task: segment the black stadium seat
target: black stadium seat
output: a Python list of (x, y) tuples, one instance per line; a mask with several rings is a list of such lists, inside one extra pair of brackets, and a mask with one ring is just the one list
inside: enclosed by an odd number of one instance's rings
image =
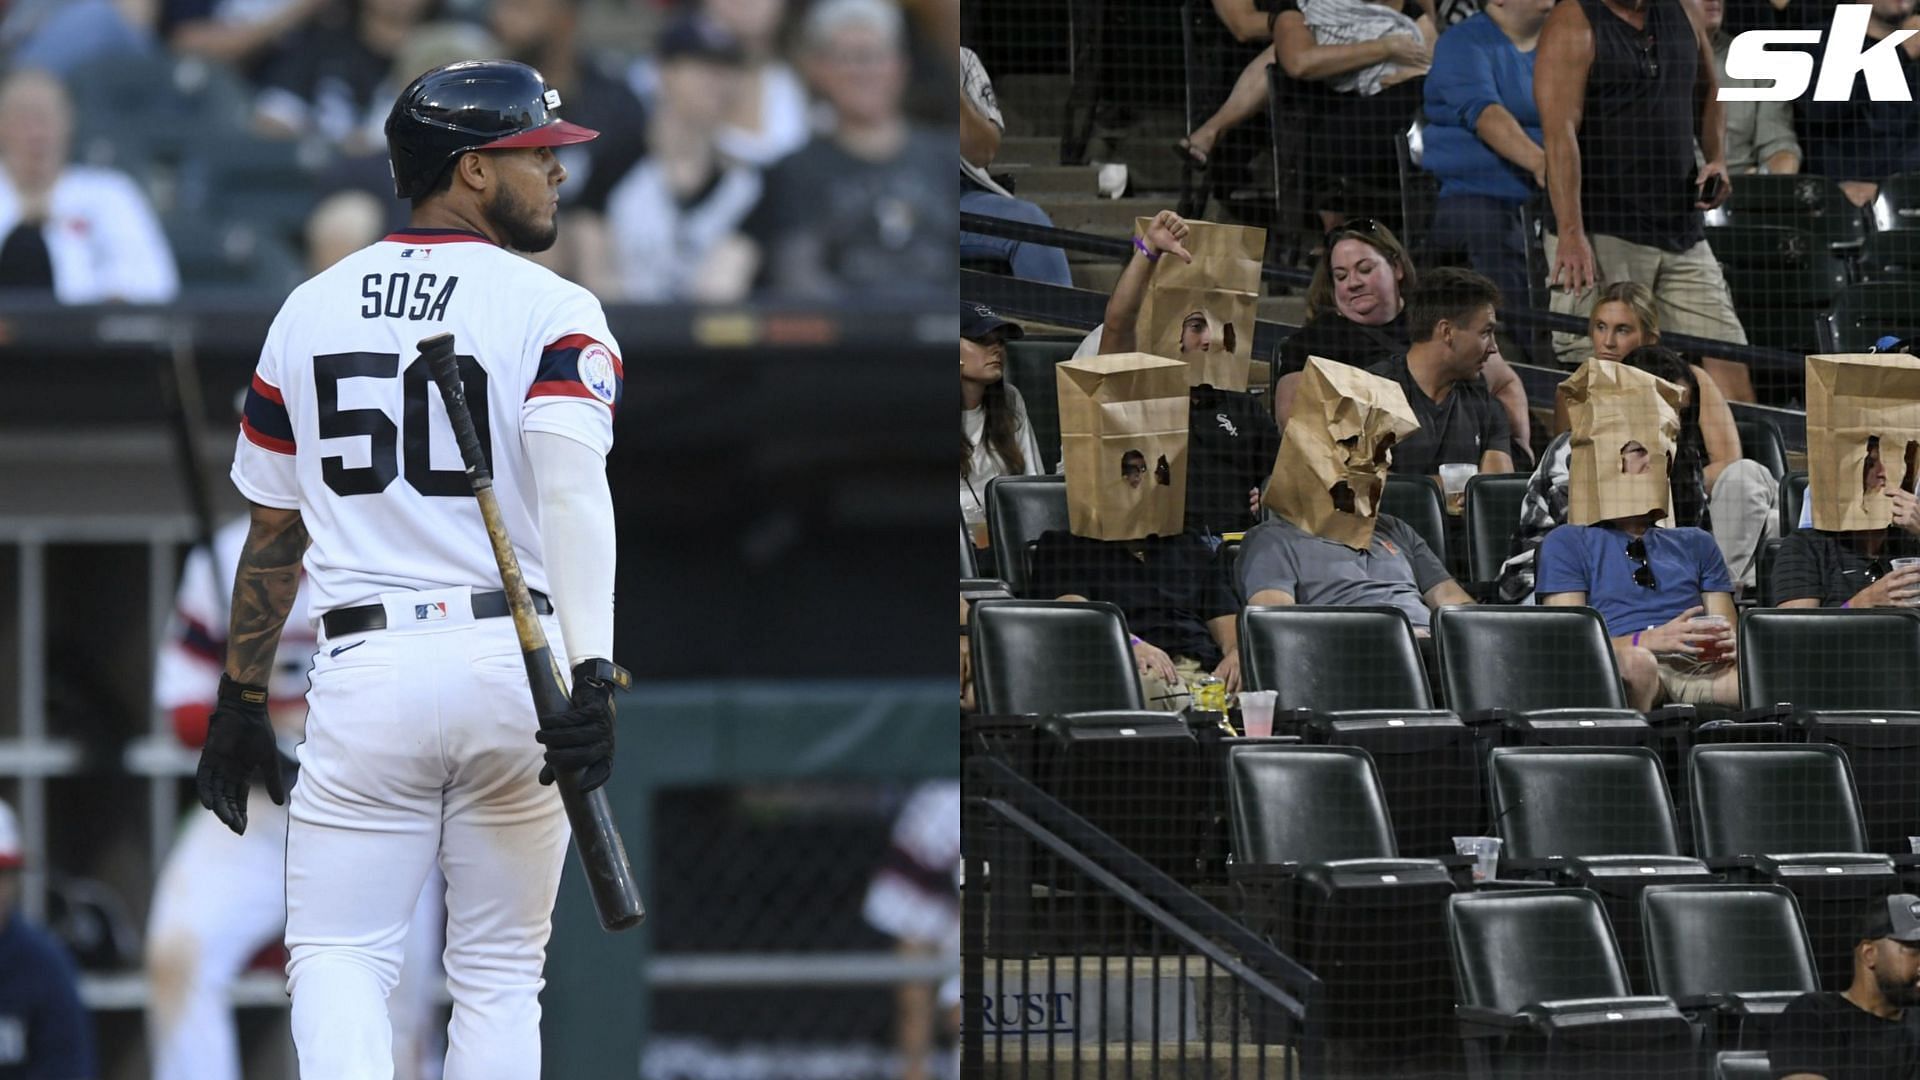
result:
[(1467, 482), (1464, 515), (1468, 554), (1468, 572), (1477, 597), (1484, 602), (1491, 596), (1491, 587), (1498, 580), (1500, 567), (1512, 553), (1513, 537), (1518, 525), (1519, 514), (1530, 475), (1516, 474), (1476, 475)]
[(1276, 691), (1276, 733), (1301, 734), (1311, 742), (1362, 747), (1372, 754), (1392, 811), (1398, 848), (1409, 855), (1442, 855), (1452, 853), (1451, 836), (1477, 834), (1486, 820), (1481, 812), (1479, 772), (1472, 734), (1452, 712), (1434, 709), (1418, 646), (1404, 612), (1390, 607), (1248, 606), (1240, 615), (1240, 642), (1243, 678), (1250, 689)]
[(1809, 484), (1807, 472), (1803, 470), (1789, 471), (1781, 481), (1781, 493), (1779, 501), (1780, 515), (1780, 530), (1782, 537), (1798, 529)]
[(1069, 516), (1064, 476), (1041, 475), (1037, 476), (1001, 476), (989, 480), (985, 494), (991, 545), (998, 577), (1008, 582), (1018, 596), (1026, 596), (1033, 547), (1045, 531), (1069, 529)]
[(966, 522), (962, 520), (959, 527), (959, 538), (960, 577), (964, 579), (978, 577), (978, 568), (976, 560), (976, 550), (972, 541), (971, 532)]
[(1142, 709), (1144, 704), (1123, 615), (1115, 605), (1099, 602), (989, 600), (971, 605), (970, 622), (976, 691), (981, 713), (988, 715), (1048, 714)]
[(1569, 1077), (1682, 1076), (1694, 1052), (1695, 1031), (1668, 997), (1633, 996), (1619, 951), (1598, 897), (1586, 889), (1520, 889), (1455, 895), (1448, 900), (1448, 924), (1457, 989), (1456, 1013), (1467, 1049), (1470, 1075), (1478, 1080), (1500, 1077)]
[(1483, 606), (1445, 607), (1434, 615), (1433, 634), (1439, 653), (1445, 699), (1463, 720), (1484, 732), (1483, 742), (1560, 745), (1600, 745), (1647, 744), (1653, 735), (1645, 717), (1627, 707), (1610, 642), (1598, 613), (1589, 608)]
[(1442, 564), (1450, 567), (1447, 540), (1447, 520), (1439, 488), (1429, 477), (1417, 475), (1389, 473), (1380, 504), (1381, 512), (1400, 519), (1413, 528), (1427, 544)]
[(1797, 902), (1789, 890), (1771, 884), (1664, 884), (1648, 888), (1641, 897), (1641, 915), (1654, 991), (1670, 997), (1684, 1010), (1714, 1022), (1716, 1045), (1723, 1049), (1764, 1050), (1770, 1022), (1795, 996), (1820, 989), (1817, 967)]
[(1777, 425), (1768, 417), (1752, 413), (1736, 415), (1735, 422), (1744, 457), (1758, 462), (1768, 470), (1776, 482), (1787, 474), (1787, 463), (1785, 441)]

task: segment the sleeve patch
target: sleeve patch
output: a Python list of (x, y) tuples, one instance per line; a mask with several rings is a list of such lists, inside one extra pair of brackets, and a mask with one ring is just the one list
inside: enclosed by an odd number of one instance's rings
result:
[(593, 399), (616, 409), (622, 394), (624, 373), (621, 361), (607, 346), (587, 336), (575, 334), (562, 337), (544, 349), (532, 384), (527, 395), (529, 399), (544, 396), (569, 396)]
[(247, 392), (242, 415), (242, 431), (250, 441), (264, 449), (286, 455), (295, 454), (295, 444), (291, 422), (280, 391), (263, 380), (256, 373)]

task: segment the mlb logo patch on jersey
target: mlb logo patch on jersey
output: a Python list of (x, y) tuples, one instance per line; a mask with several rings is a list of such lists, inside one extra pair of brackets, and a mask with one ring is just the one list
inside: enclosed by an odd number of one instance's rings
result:
[(581, 382), (597, 399), (611, 406), (616, 399), (618, 386), (612, 355), (606, 347), (597, 343), (593, 343), (586, 346), (581, 352), (578, 363), (578, 371)]
[(441, 620), (448, 617), (448, 605), (444, 602), (436, 602), (415, 605), (415, 621), (426, 621)]
[(404, 259), (426, 260), (431, 257), (432, 249), (428, 247), (406, 249), (401, 250), (400, 257)]

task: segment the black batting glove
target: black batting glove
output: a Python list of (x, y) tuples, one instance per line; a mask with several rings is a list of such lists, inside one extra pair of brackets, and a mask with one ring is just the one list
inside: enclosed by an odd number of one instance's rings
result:
[(196, 772), (196, 787), (200, 803), (237, 834), (244, 834), (247, 823), (247, 803), (250, 786), (257, 779), (264, 784), (276, 806), (286, 803), (286, 784), (281, 765), (281, 757), (269, 717), (266, 687), (239, 683), (223, 674), (220, 681), (216, 706), (209, 720), (208, 731)]
[(570, 707), (564, 712), (540, 717), (536, 738), (545, 748), (545, 763), (539, 775), (540, 784), (553, 784), (557, 771), (581, 770), (578, 791), (589, 792), (604, 784), (611, 775), (615, 741), (614, 722), (615, 717), (614, 692), (626, 683), (626, 672), (604, 661), (589, 660), (573, 668)]

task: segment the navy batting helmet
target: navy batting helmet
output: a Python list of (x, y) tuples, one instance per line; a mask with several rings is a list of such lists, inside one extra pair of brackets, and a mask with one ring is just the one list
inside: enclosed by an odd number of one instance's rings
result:
[(564, 145), (592, 140), (599, 132), (559, 119), (560, 93), (547, 87), (541, 74), (529, 65), (507, 60), (462, 61), (438, 67), (420, 76), (399, 96), (385, 125), (396, 192), (400, 199), (412, 199), (432, 189), (442, 173), (459, 155), (473, 150)]

